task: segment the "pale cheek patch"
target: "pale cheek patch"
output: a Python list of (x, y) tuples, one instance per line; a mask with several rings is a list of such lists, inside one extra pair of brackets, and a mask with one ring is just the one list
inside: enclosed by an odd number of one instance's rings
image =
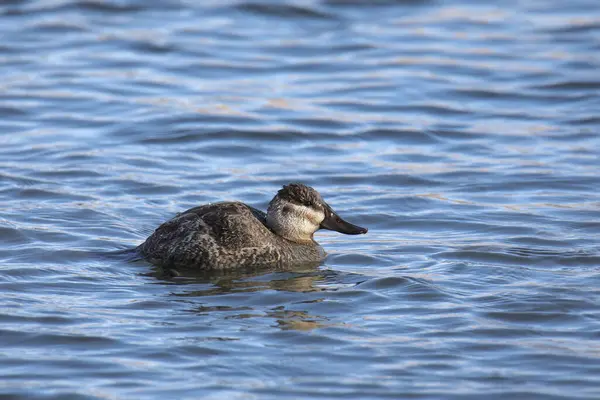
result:
[(309, 209), (307, 209), (306, 217), (315, 225), (319, 226), (324, 219), (324, 214), (315, 210)]
[(301, 232), (305, 233), (310, 235), (315, 232), (316, 228), (314, 224), (308, 220), (304, 220), (300, 227), (299, 227)]
[(299, 220), (289, 221), (295, 223), (299, 230), (303, 232), (311, 234), (315, 232), (324, 218), (324, 214), (315, 210), (302, 206), (292, 205), (293, 209), (293, 215), (298, 216)]

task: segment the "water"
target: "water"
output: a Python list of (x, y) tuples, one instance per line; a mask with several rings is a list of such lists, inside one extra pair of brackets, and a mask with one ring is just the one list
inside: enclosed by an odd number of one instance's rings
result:
[[(600, 4), (596, 0), (507, 2), (322, 0), (290, 1), (9, 0), (0, 5), (0, 396), (12, 399), (185, 399), (380, 398), (469, 399), (485, 398), (600, 399), (600, 28)], [(141, 243), (158, 224), (190, 206), (233, 198), (264, 209), (278, 187), (292, 180), (314, 185), (344, 218), (370, 229), (366, 236), (345, 236), (332, 232), (318, 233), (318, 241), (331, 253), (321, 267), (170, 279), (157, 277), (152, 266), (117, 253)]]

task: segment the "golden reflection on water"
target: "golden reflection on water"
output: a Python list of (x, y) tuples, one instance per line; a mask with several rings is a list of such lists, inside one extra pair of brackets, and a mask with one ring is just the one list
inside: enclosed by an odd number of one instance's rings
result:
[[(177, 297), (206, 297), (232, 293), (258, 292), (271, 290), (287, 292), (319, 292), (325, 289), (318, 284), (324, 280), (324, 273), (318, 270), (317, 265), (307, 267), (303, 266), (299, 269), (283, 272), (279, 271), (239, 272), (220, 272), (204, 273), (196, 271), (185, 271), (176, 277), (164, 277), (164, 272), (157, 268), (154, 275), (163, 281), (180, 285), (202, 284), (211, 286), (201, 290), (191, 290), (171, 294)], [(311, 314), (306, 311), (298, 310), (288, 310), (283, 306), (278, 306), (266, 312), (256, 310), (251, 306), (234, 307), (226, 305), (202, 305), (187, 311), (203, 316), (218, 312), (232, 313), (226, 319), (271, 318), (275, 320), (275, 326), (283, 330), (292, 330), (307, 331), (334, 325), (325, 317)], [(317, 302), (322, 301), (318, 299), (310, 302)]]

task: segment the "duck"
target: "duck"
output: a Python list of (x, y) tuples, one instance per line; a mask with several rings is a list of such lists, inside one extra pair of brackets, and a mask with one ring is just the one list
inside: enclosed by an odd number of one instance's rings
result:
[(290, 183), (279, 190), (270, 202), (266, 213), (241, 202), (225, 202), (211, 203), (186, 210), (160, 225), (136, 250), (142, 258), (157, 266), (172, 269), (187, 268), (207, 270), (224, 270), (259, 266), (274, 267), (289, 265), (322, 262), (326, 255), (324, 250), (314, 239), (314, 233), (320, 229), (326, 229), (349, 235), (367, 234), (368, 229), (348, 222), (341, 218), (314, 188), (301, 183)]

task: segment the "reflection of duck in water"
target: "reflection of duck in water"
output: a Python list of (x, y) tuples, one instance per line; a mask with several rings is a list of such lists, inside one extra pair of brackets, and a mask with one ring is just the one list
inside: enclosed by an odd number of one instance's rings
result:
[(208, 269), (223, 269), (256, 266), (270, 266), (303, 263), (318, 262), (324, 258), (326, 252), (313, 240), (313, 235), (319, 228), (333, 230), (346, 234), (364, 234), (368, 230), (342, 220), (322, 198), (316, 190), (302, 184), (290, 184), (283, 187), (271, 201), (266, 213), (239, 202), (224, 202), (204, 205), (187, 210), (159, 226), (156, 230), (138, 249), (141, 255), (149, 261), (160, 266), (172, 268), (182, 267)]

